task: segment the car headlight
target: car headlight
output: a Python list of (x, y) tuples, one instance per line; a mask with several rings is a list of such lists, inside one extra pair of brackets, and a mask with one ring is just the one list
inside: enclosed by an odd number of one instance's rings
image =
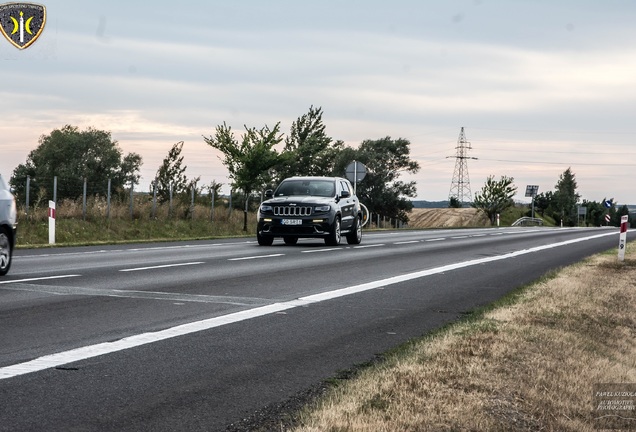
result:
[(331, 208), (330, 205), (325, 205), (321, 206), (316, 206), (314, 210), (316, 211), (314, 212), (329, 212)]
[(260, 210), (260, 212), (264, 212), (262, 213), (268, 212), (272, 212), (273, 210), (272, 206), (268, 205), (261, 205)]

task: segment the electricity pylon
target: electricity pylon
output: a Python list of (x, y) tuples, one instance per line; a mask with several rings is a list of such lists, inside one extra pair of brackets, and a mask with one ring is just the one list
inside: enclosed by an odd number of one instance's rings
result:
[(478, 158), (470, 157), (468, 155), (468, 150), (472, 150), (471, 144), (467, 142), (464, 131), (464, 127), (462, 127), (458, 140), (458, 143), (456, 149), (456, 163), (449, 193), (449, 201), (451, 198), (455, 198), (463, 205), (472, 202), (472, 195), (470, 186), (470, 182), (467, 163), (468, 158), (476, 160)]

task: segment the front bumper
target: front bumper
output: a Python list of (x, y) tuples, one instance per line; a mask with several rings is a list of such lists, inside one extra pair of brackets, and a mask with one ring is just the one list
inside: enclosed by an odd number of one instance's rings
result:
[(286, 218), (275, 216), (261, 216), (258, 220), (258, 224), (257, 228), (259, 235), (263, 236), (284, 237), (288, 236), (293, 237), (325, 237), (329, 235), (332, 223), (328, 216), (318, 217)]

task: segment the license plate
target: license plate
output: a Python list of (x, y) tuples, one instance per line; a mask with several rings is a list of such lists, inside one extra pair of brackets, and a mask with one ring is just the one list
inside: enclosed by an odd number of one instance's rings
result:
[(302, 225), (302, 220), (300, 219), (282, 219), (281, 221), (282, 225)]

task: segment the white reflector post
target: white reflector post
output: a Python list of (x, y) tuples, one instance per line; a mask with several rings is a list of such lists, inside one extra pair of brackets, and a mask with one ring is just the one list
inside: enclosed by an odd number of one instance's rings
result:
[(626, 244), (627, 232), (628, 221), (628, 217), (629, 216), (625, 215), (621, 217), (620, 233), (619, 242), (618, 258), (620, 261), (624, 261)]
[(53, 201), (49, 201), (48, 217), (49, 223), (49, 244), (55, 244), (55, 229), (56, 207), (56, 203)]

